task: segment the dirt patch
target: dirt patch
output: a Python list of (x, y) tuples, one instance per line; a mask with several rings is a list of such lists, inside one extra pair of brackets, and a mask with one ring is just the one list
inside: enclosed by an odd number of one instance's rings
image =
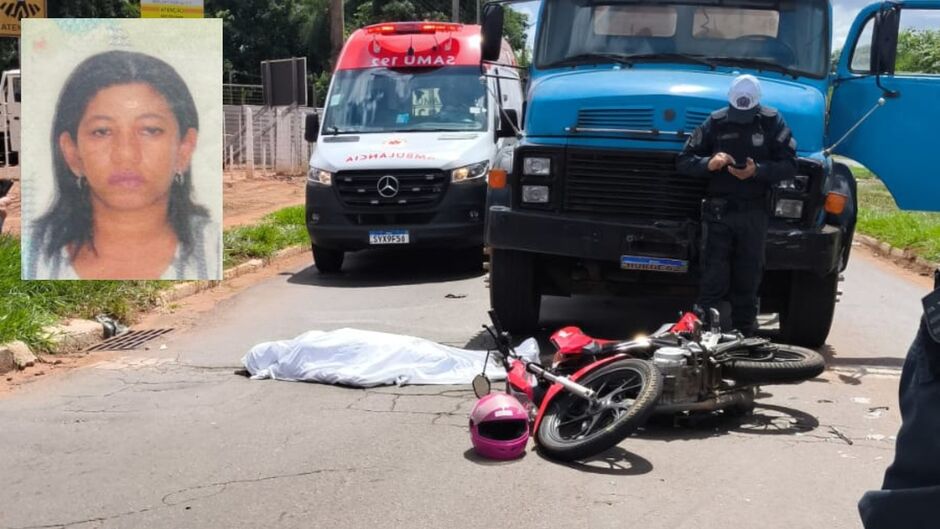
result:
[[(305, 195), (305, 178), (302, 174), (297, 176), (267, 175), (257, 173), (251, 178), (241, 171), (224, 172), (223, 179), (223, 224), (225, 228), (253, 223), (267, 214), (285, 207), (304, 204)], [(2, 232), (19, 235), (21, 228), (21, 220), (19, 167), (11, 168), (0, 168), (0, 178), (11, 178), (16, 182), (9, 194), (12, 200)]]

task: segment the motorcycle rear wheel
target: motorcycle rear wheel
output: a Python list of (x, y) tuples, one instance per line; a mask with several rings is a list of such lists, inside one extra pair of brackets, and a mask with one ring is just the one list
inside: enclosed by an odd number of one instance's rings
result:
[(579, 380), (579, 383), (595, 391), (599, 400), (608, 404), (591, 407), (588, 401), (565, 391), (554, 398), (547, 410), (535, 435), (541, 452), (549, 458), (566, 461), (582, 459), (598, 454), (616, 445), (642, 425), (653, 411), (662, 392), (663, 380), (661, 372), (652, 363), (638, 359), (623, 359), (601, 367)]
[(742, 350), (730, 353), (735, 357), (722, 366), (722, 375), (739, 382), (753, 384), (781, 384), (801, 382), (816, 377), (825, 370), (825, 360), (817, 351), (796, 346), (771, 343), (764, 347), (763, 351), (759, 350), (753, 351)]

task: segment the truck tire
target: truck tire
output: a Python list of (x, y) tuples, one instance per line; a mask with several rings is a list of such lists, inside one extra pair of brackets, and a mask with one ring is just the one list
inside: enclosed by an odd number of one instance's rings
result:
[(500, 321), (505, 330), (515, 333), (533, 331), (538, 325), (541, 296), (536, 284), (533, 254), (517, 251), (492, 249), (490, 260), (490, 295), (491, 307), (495, 310)]
[(812, 348), (816, 348), (824, 345), (832, 324), (838, 283), (838, 271), (821, 276), (808, 272), (795, 271), (792, 276), (790, 287), (790, 299), (785, 311), (780, 314), (780, 328), (783, 341), (790, 344)]
[(315, 266), (321, 274), (336, 273), (340, 271), (344, 260), (345, 251), (340, 250), (325, 248), (312, 244), (312, 252)]

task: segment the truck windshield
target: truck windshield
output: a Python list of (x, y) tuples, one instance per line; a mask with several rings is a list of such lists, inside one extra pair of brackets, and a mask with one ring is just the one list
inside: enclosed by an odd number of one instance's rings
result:
[(536, 67), (543, 68), (576, 64), (594, 64), (602, 62), (632, 63), (661, 60), (728, 65), (780, 71), (791, 74), (822, 78), (828, 73), (830, 39), (829, 35), (828, 6), (826, 0), (766, 0), (658, 2), (654, 4), (629, 0), (553, 0), (546, 3), (540, 20), (541, 28), (536, 54)]
[(481, 78), (479, 66), (455, 67), (398, 69), (378, 68), (339, 71), (335, 75), (325, 114), (323, 130), (325, 134), (435, 131), (481, 131), (487, 129), (486, 86)]

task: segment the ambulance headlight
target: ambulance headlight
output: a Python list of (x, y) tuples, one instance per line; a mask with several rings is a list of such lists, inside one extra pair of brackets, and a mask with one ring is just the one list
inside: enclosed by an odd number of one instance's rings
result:
[(452, 182), (461, 182), (478, 179), (486, 175), (488, 167), (488, 161), (484, 161), (473, 164), (457, 168), (451, 171)]
[(311, 167), (308, 172), (307, 181), (313, 184), (328, 186), (332, 185), (332, 173), (324, 170), (313, 167)]

